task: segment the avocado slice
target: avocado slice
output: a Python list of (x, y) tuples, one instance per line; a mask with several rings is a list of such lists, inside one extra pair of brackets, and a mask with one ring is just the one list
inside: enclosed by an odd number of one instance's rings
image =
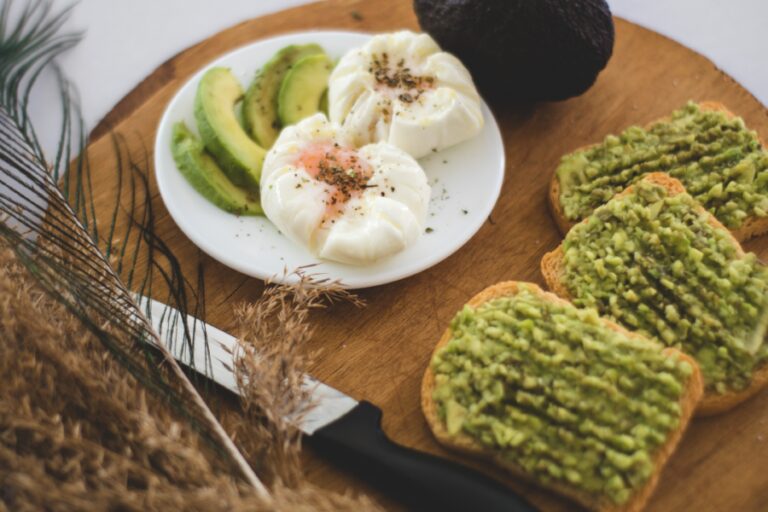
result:
[(280, 89), (278, 99), (278, 113), (280, 121), (284, 126), (292, 124), (319, 111), (321, 98), (328, 85), (328, 80), (334, 64), (326, 54), (318, 54), (305, 57), (298, 61), (286, 75)]
[(236, 185), (254, 189), (258, 186), (263, 161), (266, 151), (250, 138), (239, 123), (235, 111), (235, 105), (243, 97), (243, 91), (239, 82), (229, 69), (215, 66), (205, 73), (199, 83), (195, 100), (194, 112), (200, 134), (205, 147), (213, 156), (231, 181)]
[(319, 111), (327, 115), (328, 117), (328, 89), (326, 88), (321, 97), (319, 104)]
[(258, 71), (252, 83), (246, 92), (243, 104), (243, 119), (246, 131), (250, 134), (253, 139), (266, 148), (271, 147), (279, 134), (280, 128), (277, 113), (277, 101), (279, 90), (284, 78), (294, 64), (306, 56), (324, 53), (322, 47), (316, 44), (309, 44), (305, 45), (291, 45), (280, 50)]
[(258, 193), (238, 187), (231, 182), (211, 156), (205, 151), (202, 143), (187, 127), (183, 122), (178, 122), (173, 126), (171, 150), (174, 160), (178, 168), (191, 185), (204, 197), (223, 210), (240, 215), (262, 215), (263, 211), (260, 204)]

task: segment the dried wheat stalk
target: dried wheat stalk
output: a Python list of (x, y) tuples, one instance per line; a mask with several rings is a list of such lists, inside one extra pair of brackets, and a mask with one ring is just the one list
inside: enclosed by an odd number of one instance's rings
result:
[(300, 437), (281, 418), (300, 403), (299, 375), (309, 360), (301, 348), (310, 333), (308, 314), (313, 308), (320, 307), (328, 291), (303, 286), (268, 288), (260, 302), (241, 305), (238, 310), (245, 347), (238, 359), (237, 374), (244, 383), (243, 414), (226, 417), (225, 424), (252, 466), (269, 477), (273, 506), (264, 507), (254, 489), (237, 480), (230, 466), (221, 464), (195, 431), (160, 400), (147, 392), (63, 306), (46, 295), (17, 261), (14, 252), (0, 247), (0, 383), (0, 511), (49, 510), (283, 510), (378, 510), (377, 506), (367, 498), (330, 493), (314, 486), (302, 477), (299, 457)]

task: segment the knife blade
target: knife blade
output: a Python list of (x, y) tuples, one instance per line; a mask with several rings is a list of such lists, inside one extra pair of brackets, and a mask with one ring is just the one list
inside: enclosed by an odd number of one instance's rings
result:
[[(310, 404), (296, 417), (287, 419), (305, 434), (306, 442), (330, 461), (352, 471), (397, 497), (410, 506), (420, 510), (462, 511), (472, 510), (518, 512), (533, 512), (537, 510), (506, 486), (474, 470), (448, 460), (402, 446), (390, 440), (381, 428), (381, 410), (369, 402), (356, 400), (306, 374), (303, 385), (311, 397)], [(183, 329), (173, 323), (170, 307), (153, 299), (142, 298), (143, 303), (149, 307), (148, 316), (169, 351), (177, 361), (210, 379), (231, 392), (240, 395), (233, 370), (237, 344), (236, 338), (213, 326), (191, 316), (186, 317), (188, 328), (196, 340), (207, 339), (208, 343), (185, 343)]]

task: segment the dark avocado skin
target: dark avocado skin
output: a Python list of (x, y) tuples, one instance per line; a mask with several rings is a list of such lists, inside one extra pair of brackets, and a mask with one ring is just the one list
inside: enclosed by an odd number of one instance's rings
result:
[(471, 72), (481, 91), (493, 99), (515, 102), (561, 100), (581, 94), (591, 87), (611, 56), (614, 42), (614, 26), (609, 8), (604, 0), (414, 0), (414, 8), (422, 29), (433, 37), (443, 49), (458, 56)]

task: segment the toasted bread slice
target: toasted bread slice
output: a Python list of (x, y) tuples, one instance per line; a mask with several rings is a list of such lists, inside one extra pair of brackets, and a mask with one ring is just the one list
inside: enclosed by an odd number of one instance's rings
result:
[[(548, 201), (552, 215), (561, 233), (565, 235), (578, 221), (573, 221), (567, 218), (560, 202), (560, 185), (556, 172), (553, 172), (549, 188)], [(740, 227), (731, 231), (736, 240), (744, 241), (768, 232), (768, 217), (750, 217), (745, 219)], [(697, 103), (702, 111), (722, 111), (729, 119), (737, 116), (721, 103), (712, 101), (706, 101)], [(645, 130), (656, 124), (669, 121), (669, 115), (646, 124)], [(602, 143), (596, 143), (575, 149), (572, 153), (582, 151), (597, 146)], [(763, 148), (768, 147), (759, 134), (758, 139)]]
[[(602, 512), (629, 512), (638, 511), (643, 508), (655, 489), (662, 469), (680, 441), (683, 434), (703, 393), (703, 383), (699, 367), (693, 359), (674, 348), (666, 348), (662, 353), (672, 356), (676, 356), (689, 362), (694, 370), (688, 385), (680, 400), (681, 414), (680, 428), (670, 433), (665, 443), (656, 452), (653, 457), (655, 471), (645, 484), (625, 503), (618, 506), (607, 498), (594, 496), (572, 486), (563, 484), (546, 484), (545, 487), (571, 499), (590, 509)], [(515, 476), (538, 485), (542, 485), (521, 467), (503, 458), (497, 453), (479, 444), (467, 434), (449, 435), (445, 425), (438, 415), (437, 406), (432, 396), (435, 386), (435, 377), (430, 364), (424, 374), (421, 391), (421, 400), (422, 410), (429, 426), (438, 442), (450, 449), (470, 456), (491, 462)], [(493, 285), (483, 290), (468, 301), (469, 306), (477, 307), (493, 299), (515, 295), (519, 288), (519, 282), (509, 281)], [(537, 285), (527, 284), (531, 290), (550, 301), (563, 303), (567, 302), (553, 294), (542, 290)], [(435, 348), (430, 360), (451, 340), (451, 329), (447, 328)], [(646, 338), (631, 332), (616, 324), (607, 320), (603, 320), (608, 327), (615, 330), (648, 342)]]
[[(711, 393), (705, 393), (696, 412), (697, 416), (707, 416), (719, 414), (732, 408), (749, 398), (766, 386), (768, 382), (768, 364), (756, 369), (749, 387), (741, 391), (723, 394)], [(554, 250), (545, 254), (541, 262), (541, 271), (550, 290), (559, 296), (568, 300), (572, 298), (564, 282), (565, 271), (563, 246), (561, 244)], [(647, 175), (643, 179), (663, 186), (667, 189), (670, 196), (685, 193), (685, 189), (680, 181), (664, 173), (652, 173)], [(728, 233), (737, 249), (737, 254), (743, 255), (744, 253), (735, 234), (731, 232), (710, 213), (700, 206), (700, 210), (708, 215), (708, 223), (714, 227)], [(632, 192), (633, 187), (630, 186), (615, 197), (622, 197)]]

